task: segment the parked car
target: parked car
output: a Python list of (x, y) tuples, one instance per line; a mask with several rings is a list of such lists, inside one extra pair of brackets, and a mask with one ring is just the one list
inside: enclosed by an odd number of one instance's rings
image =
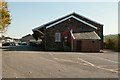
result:
[(3, 46), (15, 46), (17, 45), (13, 42), (6, 42), (1, 45)]
[(22, 45), (22, 43), (20, 42), (18, 42), (18, 45)]
[(33, 41), (30, 41), (29, 44), (29, 46), (37, 46), (37, 43)]
[(21, 42), (21, 45), (27, 45), (27, 42)]
[(35, 41), (37, 40), (30, 40), (29, 42), (29, 46), (39, 46), (40, 45), (42, 41), (41, 40)]

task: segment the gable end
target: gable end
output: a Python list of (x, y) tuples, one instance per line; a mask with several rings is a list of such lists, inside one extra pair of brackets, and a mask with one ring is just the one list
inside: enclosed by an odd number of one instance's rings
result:
[(48, 26), (46, 26), (46, 29), (58, 24), (68, 19), (73, 18), (80, 22), (81, 22), (93, 28), (97, 29), (97, 27), (91, 24), (84, 21), (83, 20), (76, 17), (72, 15), (70, 16), (65, 18), (59, 21)]

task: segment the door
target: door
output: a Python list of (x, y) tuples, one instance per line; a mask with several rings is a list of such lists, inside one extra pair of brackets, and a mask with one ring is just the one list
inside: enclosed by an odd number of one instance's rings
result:
[(81, 51), (81, 40), (77, 40), (76, 43), (76, 51)]

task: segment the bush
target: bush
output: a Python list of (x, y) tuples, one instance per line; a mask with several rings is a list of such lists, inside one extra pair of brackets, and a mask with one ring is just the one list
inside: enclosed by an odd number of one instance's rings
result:
[(114, 37), (111, 37), (105, 40), (104, 45), (105, 50), (106, 49), (110, 49), (116, 51), (120, 51), (120, 45), (119, 47), (120, 43), (120, 35), (116, 35), (118, 36), (113, 38)]

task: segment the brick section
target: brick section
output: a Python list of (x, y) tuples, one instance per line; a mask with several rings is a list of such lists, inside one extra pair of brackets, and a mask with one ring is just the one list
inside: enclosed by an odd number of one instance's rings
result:
[[(56, 20), (40, 26), (41, 27), (39, 27), (35, 29), (40, 30), (38, 31), (37, 32), (34, 28), (35, 31), (33, 31), (34, 33), (33, 35), (37, 41), (38, 38), (41, 38), (43, 42), (44, 46), (46, 50), (65, 50), (65, 48), (68, 48), (69, 50), (80, 51), (93, 51), (93, 48), (92, 47), (94, 46), (94, 51), (98, 51), (103, 48), (103, 25), (91, 20), (87, 18), (82, 16), (75, 13), (71, 13), (73, 14), (70, 14), (66, 16), (60, 18)], [(73, 33), (77, 33), (89, 31), (95, 31), (101, 39), (101, 41), (95, 40), (95, 41), (94, 45), (91, 40), (84, 40), (82, 39), (79, 43), (79, 40), (77, 41), (72, 38), (70, 32), (71, 28), (72, 29)], [(90, 24), (95, 26), (96, 28), (97, 26), (97, 30), (73, 18), (68, 19), (56, 25), (50, 27), (46, 29), (46, 27), (51, 25), (55, 23), (68, 17), (70, 16), (74, 16)], [(61, 42), (55, 42), (55, 33), (57, 32), (61, 33)], [(39, 32), (40, 31), (46, 35), (42, 36)], [(67, 37), (67, 39), (64, 38)]]
[[(73, 29), (73, 32), (77, 32), (88, 31), (94, 31), (96, 30), (95, 29), (87, 25), (72, 18), (70, 19), (69, 19), (63, 22), (53, 26), (45, 30), (45, 35), (46, 33), (45, 37), (46, 35), (45, 39), (46, 43), (45, 44), (46, 50), (63, 50), (64, 46), (65, 46), (64, 43), (65, 42), (64, 39), (65, 36), (62, 34), (66, 31), (67, 34), (70, 34), (70, 30)], [(55, 34), (56, 32), (60, 32), (61, 34), (61, 42), (55, 42)], [(70, 35), (66, 36), (69, 37), (67, 41), (70, 41), (69, 43), (70, 45), (69, 46), (67, 45), (71, 49), (71, 36)], [(99, 28), (101, 29), (95, 31), (100, 35), (100, 37), (102, 37), (102, 33), (101, 30), (103, 29)]]
[(81, 43), (81, 51), (86, 52), (99, 52), (100, 50), (100, 41), (98, 40), (82, 40)]

